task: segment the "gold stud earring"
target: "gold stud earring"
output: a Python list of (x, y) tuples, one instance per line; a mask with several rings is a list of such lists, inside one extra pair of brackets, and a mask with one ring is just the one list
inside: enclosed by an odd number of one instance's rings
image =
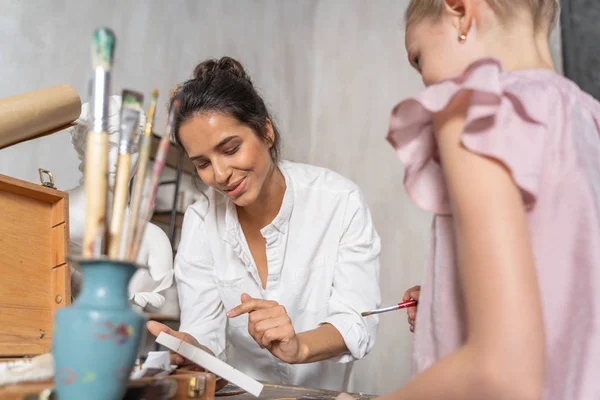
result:
[(461, 44), (466, 42), (467, 38), (468, 37), (464, 34), (460, 34), (458, 37), (459, 44), (460, 42)]

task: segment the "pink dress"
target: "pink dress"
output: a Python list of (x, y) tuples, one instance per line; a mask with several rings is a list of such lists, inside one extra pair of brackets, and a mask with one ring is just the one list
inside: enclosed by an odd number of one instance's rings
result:
[[(550, 70), (503, 71), (499, 62), (485, 58), (471, 65), (461, 77), (429, 87), (417, 96), (401, 102), (393, 110), (388, 138), (405, 168), (404, 185), (411, 199), (419, 206), (435, 214), (432, 233), (432, 245), (424, 276), (414, 339), (413, 368), (418, 373), (462, 345), (465, 339), (464, 309), (455, 261), (454, 236), (447, 192), (440, 165), (436, 156), (437, 151), (432, 129), (432, 112), (443, 110), (457, 92), (470, 89), (473, 94), (462, 138), (463, 145), (471, 151), (500, 160), (507, 166), (520, 190), (526, 207), (543, 307), (546, 344), (546, 379), (543, 399), (600, 399), (600, 104), (564, 77)], [(514, 323), (519, 324), (519, 316), (515, 316)]]

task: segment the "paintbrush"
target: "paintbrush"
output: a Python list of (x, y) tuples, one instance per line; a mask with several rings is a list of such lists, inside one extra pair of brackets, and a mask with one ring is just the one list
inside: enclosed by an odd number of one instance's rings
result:
[(141, 211), (141, 217), (138, 221), (138, 225), (136, 228), (134, 239), (131, 249), (130, 257), (136, 259), (142, 239), (146, 223), (150, 221), (155, 206), (156, 196), (158, 189), (160, 177), (166, 163), (175, 117), (179, 109), (180, 101), (176, 98), (172, 103), (169, 113), (166, 131), (159, 144), (155, 158), (154, 165), (148, 188), (149, 194), (145, 196)]
[(140, 214), (140, 207), (144, 190), (144, 185), (146, 181), (146, 174), (152, 143), (152, 132), (158, 95), (158, 90), (154, 89), (152, 93), (152, 98), (146, 122), (145, 130), (140, 142), (140, 149), (137, 173), (134, 182), (132, 198), (130, 205), (130, 211), (125, 249), (126, 253), (126, 258), (128, 261), (135, 262), (132, 247), (133, 241), (136, 233), (138, 218)]
[(91, 125), (87, 138), (86, 156), (84, 168), (84, 173), (86, 200), (86, 218), (82, 253), (83, 257), (96, 257), (105, 253), (106, 215), (107, 192), (108, 181), (107, 177), (108, 165), (108, 98), (110, 87), (110, 80), (115, 44), (115, 34), (107, 28), (99, 28), (93, 33), (92, 50), (92, 61), (94, 69), (94, 74), (91, 98)]
[(361, 314), (363, 317), (387, 312), (402, 309), (416, 306), (418, 302), (415, 300), (410, 300), (408, 301), (399, 303), (395, 305), (379, 309), (363, 312)]
[(121, 259), (120, 254), (124, 216), (127, 203), (131, 168), (131, 151), (139, 122), (143, 98), (143, 94), (129, 90), (123, 90), (122, 95), (122, 104), (120, 116), (120, 127), (119, 150), (117, 165), (117, 172), (115, 184), (113, 204), (109, 229), (108, 256), (113, 259)]

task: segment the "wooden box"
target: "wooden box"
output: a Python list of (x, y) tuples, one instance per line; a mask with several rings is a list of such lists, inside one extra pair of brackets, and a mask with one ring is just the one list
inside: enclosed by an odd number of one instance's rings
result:
[(5, 176), (0, 174), (0, 357), (16, 357), (46, 353), (51, 350), (53, 319), (54, 313), (57, 308), (70, 304), (71, 299), (70, 268), (66, 259), (69, 241), (68, 214), (68, 197), (67, 193)]

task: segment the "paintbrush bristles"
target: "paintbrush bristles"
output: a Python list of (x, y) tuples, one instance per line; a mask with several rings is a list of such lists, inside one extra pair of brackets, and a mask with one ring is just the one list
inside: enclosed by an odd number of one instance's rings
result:
[(150, 106), (148, 114), (147, 119), (144, 135), (149, 137), (152, 133), (152, 127), (153, 127), (156, 108), (157, 99), (159, 94), (158, 90), (154, 89), (152, 93), (151, 105)]
[(106, 71), (110, 71), (112, 67), (116, 40), (113, 31), (107, 28), (97, 28), (93, 34), (92, 57), (92, 63), (94, 68), (101, 67)]
[(122, 91), (122, 108), (128, 108), (133, 109), (137, 111), (141, 110), (144, 97), (141, 93), (126, 89)]
[(121, 121), (120, 144), (120, 153), (131, 152), (131, 147), (134, 141), (136, 135), (144, 97), (141, 93), (125, 89), (122, 92), (122, 106), (120, 116)]

